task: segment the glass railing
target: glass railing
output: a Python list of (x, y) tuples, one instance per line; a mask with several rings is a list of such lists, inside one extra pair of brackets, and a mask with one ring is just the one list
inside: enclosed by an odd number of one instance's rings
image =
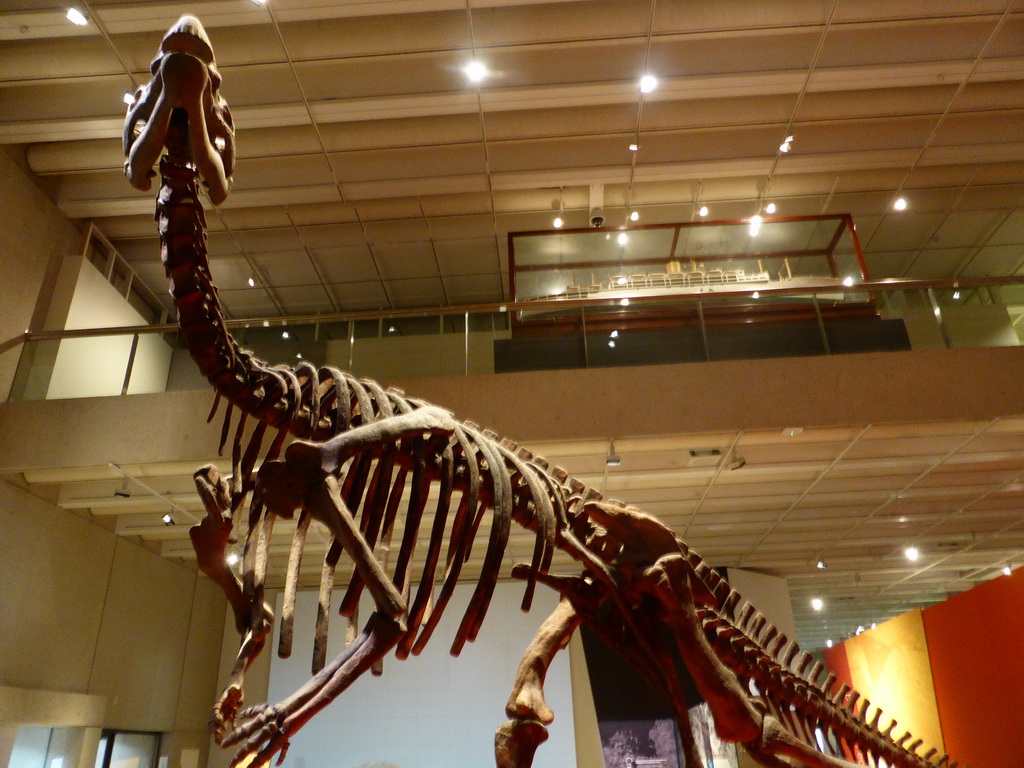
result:
[[(387, 383), (413, 377), (488, 374), (520, 371), (622, 366), (934, 348), (1020, 345), (1024, 302), (1024, 277), (929, 281), (900, 280), (753, 289), (742, 286), (722, 286), (713, 293), (681, 295), (618, 294), (613, 298), (560, 301), (555, 312), (546, 300), (506, 304), (230, 321), (226, 324), (242, 346), (270, 363), (329, 365)], [(20, 344), (20, 361), (9, 400), (31, 400), (120, 395), (208, 388), (171, 325), (24, 334)]]

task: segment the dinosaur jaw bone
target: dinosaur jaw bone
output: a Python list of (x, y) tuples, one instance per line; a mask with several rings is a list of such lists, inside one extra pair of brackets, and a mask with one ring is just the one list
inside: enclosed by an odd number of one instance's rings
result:
[(154, 165), (168, 142), (172, 113), (178, 108), (188, 114), (188, 138), (184, 150), (197, 169), (209, 189), (210, 200), (216, 205), (224, 201), (230, 189), (234, 157), (234, 132), (229, 108), (219, 92), (220, 80), (209, 41), (199, 21), (193, 17), (185, 16), (169, 30), (162, 43), (159, 56), (152, 64), (153, 80), (139, 91), (127, 114), (123, 134), (123, 147), (126, 155), (125, 174), (134, 188), (145, 191), (151, 189)]

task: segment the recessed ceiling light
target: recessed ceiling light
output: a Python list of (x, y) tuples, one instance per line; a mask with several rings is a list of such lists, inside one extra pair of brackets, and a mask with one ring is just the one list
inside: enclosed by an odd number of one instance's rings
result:
[(628, 236), (625, 232), (618, 234), (617, 241), (619, 245), (625, 245), (628, 241)]
[(639, 212), (635, 210), (631, 212), (629, 219), (634, 222), (638, 221), (639, 217)]
[(76, 25), (83, 26), (88, 24), (87, 18), (76, 8), (68, 8), (66, 15), (67, 19)]
[(478, 83), (484, 80), (488, 73), (486, 66), (482, 62), (474, 60), (470, 62), (463, 68), (463, 72), (470, 81), (474, 83)]
[(647, 94), (651, 93), (657, 88), (658, 82), (657, 78), (650, 74), (644, 74), (640, 80), (640, 89), (642, 93)]
[(775, 203), (769, 203), (765, 209), (766, 213), (770, 214), (774, 214), (777, 209)]
[(818, 611), (822, 611), (824, 603), (822, 599), (816, 597), (811, 600), (811, 606), (813, 610)]
[(905, 198), (901, 197), (894, 201), (893, 208), (898, 211), (904, 211), (907, 207), (907, 202)]
[(707, 206), (702, 206), (699, 210), (698, 212), (699, 216), (704, 217), (708, 215), (709, 211)]
[(920, 555), (918, 548), (915, 546), (908, 546), (904, 551), (905, 556), (909, 561), (913, 562), (918, 560)]
[(562, 227), (564, 223), (562, 218), (560, 217), (556, 217), (553, 222), (554, 229), (555, 228), (560, 228)]

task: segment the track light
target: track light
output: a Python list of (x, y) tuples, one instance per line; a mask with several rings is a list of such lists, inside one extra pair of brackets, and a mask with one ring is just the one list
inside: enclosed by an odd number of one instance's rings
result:
[(175, 524), (175, 522), (171, 513), (166, 513), (161, 518), (163, 523), (167, 526), (171, 526)]
[(563, 219), (559, 216), (554, 219), (553, 224), (554, 228), (558, 229), (562, 227), (564, 223)]
[(648, 94), (652, 92), (657, 88), (658, 82), (657, 78), (650, 74), (644, 74), (640, 80), (640, 89), (641, 93)]
[(114, 497), (125, 498), (130, 498), (131, 494), (128, 488), (128, 484), (129, 482), (128, 477), (124, 477), (120, 488), (114, 492)]
[(775, 203), (770, 203), (765, 207), (765, 212), (770, 215), (776, 212), (777, 208)]
[(706, 217), (708, 215), (709, 211), (707, 206), (703, 206), (698, 210), (698, 215), (702, 217)]
[(1002, 571), (1003, 575), (1010, 576), (1012, 572), (1011, 567), (1012, 566), (1007, 565), (1002, 568)]
[(614, 439), (610, 439), (610, 446), (608, 455), (606, 459), (606, 465), (609, 467), (616, 467), (621, 465), (621, 457), (616, 453), (615, 448)]
[(906, 209), (908, 204), (904, 197), (900, 197), (893, 202), (893, 208), (898, 211), (902, 211)]
[(820, 570), (826, 570), (827, 568), (827, 564), (822, 560), (818, 560), (816, 563), (816, 568)]

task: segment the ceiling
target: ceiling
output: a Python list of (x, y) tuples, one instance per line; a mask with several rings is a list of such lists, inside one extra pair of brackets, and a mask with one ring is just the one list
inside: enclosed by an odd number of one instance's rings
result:
[[(634, 209), (643, 223), (691, 221), (706, 204), (710, 220), (750, 217), (772, 201), (779, 215), (852, 213), (872, 277), (1014, 274), (1024, 261), (1024, 5), (1008, 0), (769, 0), (553, 2), (542, 0), (273, 0), (262, 6), (248, 0), (81, 2), (90, 24), (76, 27), (66, 19), (64, 1), (10, 0), (0, 15), (0, 143), (25, 156), (29, 166), (69, 218), (95, 221), (158, 296), (166, 295), (152, 218), (152, 195), (132, 191), (121, 173), (122, 96), (146, 81), (163, 32), (185, 11), (200, 16), (212, 40), (236, 124), (239, 157), (232, 196), (210, 215), (212, 270), (230, 317), (252, 317), (497, 302), (508, 299), (507, 232), (548, 229), (561, 209), (567, 227), (588, 227), (592, 185), (601, 185), (606, 226), (623, 226)], [(491, 72), (477, 87), (461, 69), (475, 57)], [(638, 81), (645, 71), (658, 76), (658, 88), (642, 95)], [(898, 196), (908, 199), (907, 211), (891, 210)], [(779, 150), (788, 135), (794, 136), (789, 153)]]
[[(9, 0), (0, 14), (0, 143), (21, 160), (70, 219), (94, 222), (157, 296), (167, 293), (152, 218), (153, 196), (132, 191), (121, 173), (122, 95), (145, 81), (163, 32), (185, 11), (200, 16), (212, 40), (238, 133), (234, 191), (219, 209), (209, 211), (211, 268), (229, 317), (240, 318), (487, 303), (509, 300), (507, 233), (547, 229), (560, 212), (569, 228), (589, 226), (592, 188), (599, 184), (606, 226), (625, 226), (633, 209), (643, 224), (699, 220), (749, 217), (774, 202), (779, 216), (852, 213), (872, 278), (1013, 275), (1024, 265), (1024, 2), (1004, 0), (770, 0), (551, 2), (540, 0), (307, 0), (79, 3), (90, 23), (79, 28), (66, 21), (64, 2)], [(592, 484), (662, 516), (714, 564), (771, 570), (788, 577), (804, 645), (811, 647), (997, 575), (1002, 565), (1024, 560), (1024, 420), (806, 428), (800, 434), (756, 432), (617, 439), (623, 464), (604, 475), (604, 441), (531, 445)], [(159, 522), (170, 500), (185, 512), (200, 513), (187, 467), (166, 464), (126, 468), (160, 496), (133, 482), (130, 500), (113, 497), (121, 482), (115, 470), (25, 476), (31, 487), (176, 557), (189, 557), (184, 527)], [(479, 86), (467, 81), (461, 68), (475, 57), (491, 72)], [(646, 71), (659, 77), (657, 90), (642, 95), (638, 80)], [(918, 564), (908, 563), (901, 552), (911, 542), (922, 548)], [(690, 458), (690, 448), (720, 450), (712, 459)], [(808, 603), (819, 594), (827, 603), (820, 615)], [(529, 543), (518, 541), (512, 556), (527, 557)], [(320, 573), (310, 559), (309, 582)]]

